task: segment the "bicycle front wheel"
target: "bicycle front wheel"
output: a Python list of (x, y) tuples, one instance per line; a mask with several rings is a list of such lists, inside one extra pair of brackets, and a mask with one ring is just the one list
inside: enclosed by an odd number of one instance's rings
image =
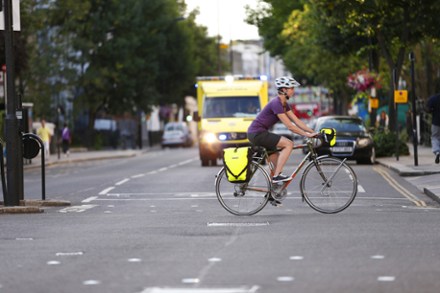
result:
[(253, 173), (248, 183), (232, 183), (228, 181), (225, 171), (225, 168), (222, 168), (217, 175), (215, 183), (217, 197), (221, 205), (229, 212), (235, 215), (242, 216), (247, 216), (255, 214), (262, 210), (269, 200), (271, 189), (271, 182), (269, 176), (262, 166), (252, 161), (251, 169)]
[(306, 167), (302, 176), (300, 183), (300, 190), (306, 202), (314, 209), (319, 212), (329, 214), (341, 212), (349, 206), (353, 201), (357, 193), (357, 178), (352, 168), (340, 159), (331, 157), (319, 158), (315, 161), (311, 161)]

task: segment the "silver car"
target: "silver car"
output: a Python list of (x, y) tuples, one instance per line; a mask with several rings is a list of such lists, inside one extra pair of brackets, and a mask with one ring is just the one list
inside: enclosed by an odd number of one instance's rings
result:
[(180, 146), (189, 147), (193, 145), (192, 137), (187, 125), (182, 122), (170, 122), (165, 125), (164, 130), (162, 137), (161, 143), (162, 147)]

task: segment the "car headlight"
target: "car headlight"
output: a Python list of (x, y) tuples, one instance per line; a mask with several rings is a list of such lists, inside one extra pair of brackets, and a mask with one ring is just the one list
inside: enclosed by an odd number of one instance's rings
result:
[(218, 140), (225, 141), (227, 139), (227, 135), (225, 134), (220, 134), (218, 138), (220, 139)]
[(203, 140), (207, 142), (208, 143), (213, 143), (218, 140), (217, 139), (216, 135), (213, 133), (205, 133), (203, 136)]
[(357, 146), (360, 147), (364, 147), (368, 146), (371, 142), (370, 138), (359, 138), (357, 141)]

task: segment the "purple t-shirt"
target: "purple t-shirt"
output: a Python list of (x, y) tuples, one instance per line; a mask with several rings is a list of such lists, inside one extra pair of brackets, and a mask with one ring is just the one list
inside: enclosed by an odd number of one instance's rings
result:
[(287, 102), (285, 110), (283, 106), (279, 97), (276, 97), (269, 101), (269, 102), (257, 116), (255, 120), (251, 124), (248, 129), (248, 133), (258, 133), (268, 131), (275, 123), (279, 122), (278, 114), (284, 113), (291, 110), (290, 106)]

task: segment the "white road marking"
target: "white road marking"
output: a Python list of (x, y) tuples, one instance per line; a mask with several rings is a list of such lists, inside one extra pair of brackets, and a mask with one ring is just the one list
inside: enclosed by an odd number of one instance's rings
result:
[(243, 287), (235, 288), (170, 288), (166, 288), (154, 287), (146, 288), (141, 292), (139, 293), (256, 293), (259, 288), (258, 286), (254, 286), (250, 288)]
[(131, 179), (126, 178), (114, 184), (117, 186), (121, 185), (129, 181)]
[(210, 262), (221, 262), (222, 261), (221, 258), (214, 257), (207, 260)]
[(129, 261), (127, 262), (136, 263), (143, 261), (139, 258), (131, 258), (127, 260)]
[(28, 238), (24, 237), (23, 237), (21, 238), (17, 238), (14, 240), (21, 241), (31, 241), (35, 239), (29, 237)]
[(292, 260), (302, 260), (305, 258), (302, 256), (290, 256), (289, 259)]
[(63, 213), (76, 212), (78, 213), (83, 212), (89, 209), (96, 207), (98, 205), (82, 205), (80, 206), (73, 206), (62, 209), (58, 212)]
[(279, 276), (281, 277), (277, 277), (277, 281), (282, 282), (289, 282), (294, 281), (294, 278), (290, 276)]
[(379, 276), (377, 279), (378, 281), (383, 282), (391, 282), (395, 281), (395, 277), (393, 276)]
[(58, 256), (76, 256), (83, 255), (84, 253), (80, 251), (78, 252), (59, 252), (54, 255)]
[(101, 283), (99, 280), (87, 280), (83, 282), (83, 285), (97, 285)]
[(58, 265), (62, 262), (58, 261), (49, 261), (48, 260), (47, 265)]
[(137, 174), (139, 175), (135, 175), (131, 176), (131, 178), (136, 179), (136, 178), (140, 178), (145, 176), (145, 174)]
[(100, 195), (105, 195), (110, 191), (114, 189), (114, 187), (110, 187), (106, 189), (105, 189), (98, 194)]
[(208, 222), (207, 225), (209, 227), (249, 227), (264, 226), (268, 226), (269, 224), (269, 222), (259, 222), (261, 223), (255, 222), (242, 222), (244, 223), (238, 222), (234, 222), (212, 223)]
[(364, 188), (363, 189), (362, 185), (358, 184), (358, 192), (365, 193), (366, 192)]
[(382, 255), (374, 255), (369, 258), (374, 259), (383, 259), (386, 257)]
[(201, 281), (197, 278), (184, 278), (183, 280), (182, 278), (182, 283), (189, 284), (196, 284), (200, 282)]
[(82, 203), (88, 203), (98, 198), (97, 196), (93, 196), (91, 197), (90, 197), (82, 201)]

